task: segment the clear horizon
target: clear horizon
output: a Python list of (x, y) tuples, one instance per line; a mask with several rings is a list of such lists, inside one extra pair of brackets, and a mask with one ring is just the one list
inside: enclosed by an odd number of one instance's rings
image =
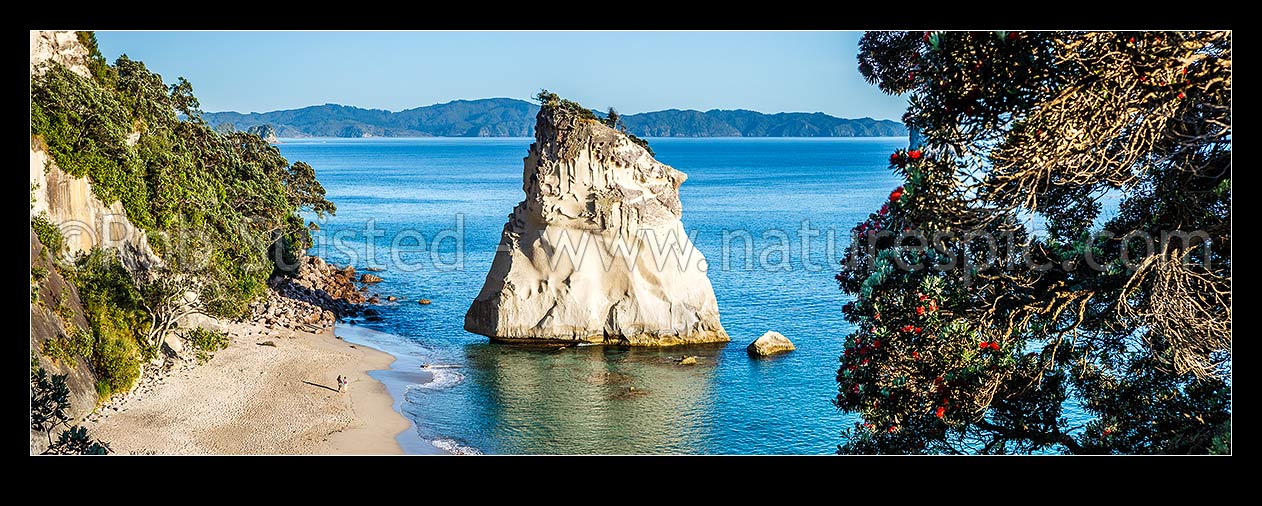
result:
[[(706, 111), (744, 109), (770, 114), (785, 112), (823, 113), (842, 118), (869, 118), (901, 121), (906, 99), (885, 94), (863, 80), (855, 65), (859, 32), (577, 32), (428, 32), (97, 31), (100, 50), (110, 63), (123, 54), (140, 61), (170, 84), (182, 75), (192, 83), (204, 111), (258, 113), (331, 104), (398, 111), (459, 100), (506, 98), (528, 100), (542, 87), (601, 111), (611, 106), (626, 114), (674, 109)], [(569, 65), (565, 72), (555, 70), (557, 65)]]

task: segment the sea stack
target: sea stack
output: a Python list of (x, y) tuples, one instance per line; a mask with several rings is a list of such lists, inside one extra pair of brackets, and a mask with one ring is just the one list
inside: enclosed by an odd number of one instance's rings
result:
[(482, 289), (466, 314), (464, 329), (502, 342), (577, 342), (645, 346), (661, 346), (731, 340), (720, 323), (716, 299), (706, 273), (707, 263), (685, 233), (678, 190), (687, 175), (654, 159), (647, 147), (609, 126), (573, 102), (557, 99), (554, 94), (542, 107), (536, 119), (535, 140), (524, 162), (523, 183), (525, 199), (513, 209), (503, 230), (499, 246)]

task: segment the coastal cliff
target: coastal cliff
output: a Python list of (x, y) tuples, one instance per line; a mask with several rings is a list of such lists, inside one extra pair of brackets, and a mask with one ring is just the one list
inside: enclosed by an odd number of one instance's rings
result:
[[(306, 394), (336, 377), (328, 366), (354, 371), (370, 384), (364, 364), (377, 369), (389, 363), (387, 355), (362, 351), (332, 335), (335, 318), (362, 312), (369, 287), (355, 284), (351, 266), (337, 268), (305, 253), (312, 240), (299, 212), (305, 209), (323, 215), (336, 212), (309, 164), (288, 161), (261, 137), (273, 132), (215, 131), (201, 120), (191, 83), (179, 77), (171, 85), (140, 62), (121, 56), (111, 65), (100, 52), (93, 32), (31, 32), (30, 236), (31, 453), (220, 453), (397, 452), (393, 437), (407, 422), (389, 410), (390, 397), (379, 385), (364, 389), (360, 400)], [(373, 418), (372, 444), (320, 449), (327, 435), (360, 425), (362, 401), (368, 397), (380, 415)], [(226, 385), (261, 389), (244, 419), (223, 391)], [(202, 367), (221, 351), (226, 357), (207, 370)], [(306, 382), (274, 380), (279, 375), (304, 377)], [(189, 402), (199, 405), (197, 413), (182, 411)], [(283, 349), (283, 361), (273, 361), (274, 351)]]
[(681, 222), (682, 208), (677, 191), (687, 175), (654, 159), (646, 147), (587, 114), (570, 101), (544, 105), (536, 118), (536, 139), (524, 161), (523, 188), (526, 198), (513, 209), (503, 230), (499, 247), (482, 289), (466, 314), (464, 329), (501, 341), (584, 342), (625, 345), (658, 346), (731, 340), (720, 323), (716, 298), (705, 272), (706, 260), (690, 241)]

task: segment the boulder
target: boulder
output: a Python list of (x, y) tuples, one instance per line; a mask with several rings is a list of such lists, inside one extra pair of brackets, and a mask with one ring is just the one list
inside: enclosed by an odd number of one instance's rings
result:
[(697, 364), (698, 356), (684, 356), (676, 363), (679, 365), (693, 365)]
[(181, 357), (184, 350), (184, 344), (181, 338), (174, 332), (169, 332), (163, 339), (163, 346), (178, 357)]
[(368, 284), (375, 283), (379, 283), (383, 281), (383, 278), (373, 274), (365, 273), (360, 276), (360, 282)]
[(427, 305), (431, 304), (432, 301), (429, 299), (421, 299), (417, 302), (422, 305)]
[(749, 345), (746, 351), (752, 356), (766, 356), (795, 350), (795, 345), (788, 339), (780, 333), (773, 331), (768, 331)]
[(399, 299), (395, 296), (392, 295), (387, 297), (387, 301), (389, 301), (393, 302), (398, 300)]

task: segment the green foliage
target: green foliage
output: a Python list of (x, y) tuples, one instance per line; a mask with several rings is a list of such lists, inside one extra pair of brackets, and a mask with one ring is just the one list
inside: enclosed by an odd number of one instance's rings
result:
[(128, 390), (139, 377), (141, 358), (155, 356), (156, 350), (145, 344), (145, 333), (149, 325), (149, 317), (142, 306), (140, 294), (130, 275), (117, 259), (113, 251), (96, 248), (79, 259), (73, 276), (93, 340), (91, 356), (92, 368), (98, 377), (97, 390), (100, 398), (105, 399), (114, 393)]
[(651, 156), (655, 156), (655, 153), (649, 145), (647, 140), (638, 137), (632, 134), (628, 133), (626, 134), (628, 139), (644, 148)]
[(104, 327), (99, 334), (94, 354), (93, 368), (98, 377), (95, 387), (100, 400), (106, 400), (116, 393), (127, 392), (139, 378), (141, 370), (141, 351), (136, 341), (126, 334), (125, 330), (111, 327)]
[[(845, 432), (841, 453), (975, 453), (1172, 454), (1229, 452), (1231, 407), (1230, 33), (1224, 32), (870, 32), (860, 41), (860, 72), (886, 92), (907, 95), (911, 104), (903, 120), (923, 133), (923, 144), (891, 154), (889, 168), (906, 182), (852, 231), (853, 245), (837, 278), (843, 291), (855, 298), (842, 311), (855, 328), (846, 338), (838, 376), (837, 407), (864, 418)], [(1122, 239), (1132, 233), (1153, 238), (1178, 231), (1202, 233), (1205, 241), (1161, 241), (1147, 259)], [(1117, 215), (1104, 220), (1099, 196), (1110, 193), (1121, 200)], [(1070, 422), (1064, 412), (1074, 404), (1088, 419)], [(1027, 228), (1032, 216), (1046, 224), (1044, 231)]]
[(629, 133), (616, 110), (610, 106), (606, 117), (603, 121), (591, 110), (576, 102), (561, 98), (556, 94), (543, 89), (534, 98), (541, 103), (541, 109), (559, 111), (564, 113), (577, 115), (579, 118), (597, 121), (623, 133), (631, 141), (644, 148), (651, 155), (656, 156), (647, 141)]
[(44, 454), (59, 455), (105, 455), (112, 451), (107, 443), (93, 439), (82, 426), (72, 426), (61, 432), (57, 440), (53, 441), (51, 434), (54, 429), (69, 422), (70, 393), (65, 374), (49, 375), (43, 368), (38, 366), (38, 361), (32, 352), (31, 393), (31, 429), (45, 433), (50, 445)]
[(183, 336), (189, 343), (196, 352), (199, 361), (203, 362), (207, 361), (212, 357), (214, 352), (226, 348), (230, 343), (228, 336), (224, 333), (203, 328), (204, 327), (195, 327), (197, 328), (188, 329)]
[(46, 247), (55, 259), (61, 254), (65, 247), (65, 240), (58, 226), (49, 221), (46, 215), (42, 213), (32, 218), (31, 223), (37, 237), (43, 246)]
[[(266, 291), (266, 279), (276, 268), (268, 252), (279, 253), (274, 257), (291, 259), (311, 244), (309, 233), (296, 212), (308, 208), (320, 214), (336, 212), (310, 166), (299, 162), (291, 166), (275, 148), (255, 135), (228, 129), (218, 132), (202, 121), (191, 84), (182, 78), (169, 87), (142, 63), (122, 55), (108, 70), (108, 79), (85, 79), (54, 63), (32, 79), (31, 98), (32, 132), (44, 141), (53, 160), (69, 174), (92, 179), (94, 193), (106, 203), (121, 201), (130, 220), (148, 233), (151, 244), (173, 271), (198, 277), (208, 312), (213, 316), (232, 317), (243, 315), (249, 301)], [(79, 37), (89, 40), (90, 32)]]
[(49, 447), (45, 453), (52, 455), (106, 455), (113, 452), (108, 443), (91, 437), (83, 426), (75, 426), (63, 431), (59, 436), (58, 440)]
[(42, 347), (41, 352), (52, 360), (70, 367), (77, 366), (79, 357), (91, 357), (93, 353), (94, 339), (91, 333), (86, 330), (68, 323), (66, 335), (45, 340)]
[(39, 266), (34, 266), (31, 268), (30, 295), (31, 297), (30, 302), (33, 304), (39, 303), (39, 298), (40, 284), (46, 279), (49, 272), (47, 269)]
[(1220, 433), (1214, 439), (1211, 444), (1210, 453), (1217, 455), (1231, 455), (1231, 422), (1229, 418), (1220, 428)]
[(609, 107), (607, 111), (605, 119), (602, 122), (608, 127), (625, 131), (625, 125), (621, 120), (619, 113), (613, 107)]
[(534, 98), (540, 102), (543, 109), (555, 109), (576, 115), (581, 119), (600, 121), (600, 120), (593, 111), (576, 102), (563, 98), (543, 88)]
[(80, 43), (87, 48), (89, 55), (87, 66), (93, 78), (102, 85), (107, 86), (112, 86), (114, 81), (114, 74), (113, 70), (107, 63), (100, 51), (98, 45), (94, 32), (88, 31), (77, 31), (76, 35)]
[(67, 411), (70, 407), (69, 396), (69, 388), (66, 383), (66, 374), (50, 375), (41, 367), (37, 367), (37, 362), (33, 362), (33, 371), (31, 375), (31, 429), (37, 431), (45, 433), (52, 444), (51, 431), (58, 426), (67, 423), (70, 418)]

